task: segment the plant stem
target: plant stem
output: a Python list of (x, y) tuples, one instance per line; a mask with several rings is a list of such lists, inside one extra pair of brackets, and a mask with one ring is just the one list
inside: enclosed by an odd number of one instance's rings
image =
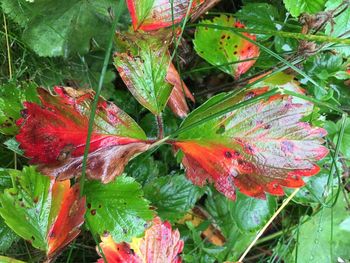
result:
[(251, 249), (256, 243), (261, 236), (266, 230), (273, 221), (287, 205), (298, 192), (299, 190), (299, 188), (298, 188), (293, 191), (293, 192), (282, 204), (279, 209), (275, 212), (269, 220), (259, 232), (257, 235), (245, 251), (239, 259), (238, 262), (243, 262), (244, 259)]
[(163, 139), (164, 137), (164, 128), (163, 119), (161, 115), (161, 113), (158, 115), (156, 115), (156, 118), (158, 130), (158, 139)]
[(103, 83), (104, 78), (106, 73), (109, 61), (111, 54), (113, 44), (113, 40), (116, 28), (120, 17), (124, 9), (124, 1), (120, 1), (118, 6), (116, 15), (112, 25), (111, 33), (108, 45), (106, 51), (103, 66), (101, 71), (101, 75), (99, 81), (98, 86), (91, 109), (91, 112), (89, 118), (89, 122), (88, 131), (84, 153), (82, 165), (82, 174), (79, 182), (80, 184), (80, 195), (82, 196), (84, 192), (84, 184), (86, 175), (87, 161), (92, 133), (94, 121), (98, 100), (102, 89)]

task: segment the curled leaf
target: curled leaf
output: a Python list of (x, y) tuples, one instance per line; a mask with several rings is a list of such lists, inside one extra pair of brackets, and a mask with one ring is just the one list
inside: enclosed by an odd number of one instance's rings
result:
[[(189, 8), (191, 1), (187, 0), (176, 0), (172, 1), (164, 0), (127, 0), (127, 5), (132, 18), (132, 22), (134, 30), (142, 30), (147, 31), (156, 30), (160, 28), (167, 27), (171, 26), (180, 22), (184, 19)], [(205, 0), (193, 0), (189, 12), (190, 14), (194, 13), (201, 4), (205, 2)]]
[[(20, 131), (16, 138), (28, 158), (34, 163), (39, 164), (39, 170), (48, 175), (53, 176), (61, 180), (80, 175), (84, 150), (87, 136), (89, 119), (94, 93), (93, 91), (79, 91), (71, 88), (55, 87), (56, 95), (52, 95), (46, 90), (38, 89), (42, 106), (27, 102), (23, 105), (27, 108), (21, 112), (23, 116), (17, 123), (20, 127)], [(129, 159), (135, 155), (148, 149), (149, 144), (143, 131), (129, 116), (113, 104), (107, 102), (101, 98), (98, 103), (93, 128), (87, 164), (87, 178), (98, 179), (105, 183), (109, 182), (121, 174)]]
[[(226, 73), (231, 75), (237, 79), (251, 68), (259, 55), (259, 48), (247, 40), (240, 37), (231, 31), (202, 26), (198, 26), (196, 30), (194, 44), (195, 49), (199, 56), (200, 56), (211, 64), (217, 67)], [(222, 15), (214, 18), (213, 21), (209, 20), (200, 21), (201, 23), (216, 26), (238, 28), (244, 28), (244, 25), (231, 16)], [(255, 36), (247, 33), (242, 33), (247, 37), (253, 40), (257, 40)]]
[[(131, 244), (123, 243), (116, 244), (110, 236), (105, 237), (101, 237), (102, 241), (100, 245), (106, 258), (109, 263), (114, 262), (126, 262), (137, 263), (141, 262), (158, 263), (180, 263), (182, 258), (178, 255), (182, 252), (184, 243), (180, 238), (179, 230), (173, 230), (169, 222), (162, 222), (160, 218), (157, 217), (153, 219), (153, 225), (145, 231), (145, 237), (138, 239), (134, 239)], [(102, 263), (104, 259), (101, 259), (97, 262)]]
[(167, 82), (173, 85), (174, 87), (171, 93), (168, 101), (168, 105), (174, 113), (178, 116), (182, 118), (186, 117), (189, 111), (189, 109), (186, 101), (186, 97), (190, 99), (194, 103), (195, 99), (186, 85), (182, 80), (174, 65), (171, 63), (169, 66), (168, 71), (166, 77)]
[(198, 185), (203, 186), (207, 181), (213, 182), (218, 190), (229, 198), (235, 199), (235, 187), (246, 195), (259, 198), (265, 198), (265, 192), (275, 195), (284, 195), (283, 187), (300, 187), (304, 185), (302, 176), (311, 176), (319, 172), (319, 167), (314, 163), (327, 155), (329, 151), (322, 145), (327, 131), (321, 128), (312, 127), (307, 123), (300, 120), (311, 113), (313, 104), (287, 96), (275, 95), (267, 99), (239, 108), (219, 117), (209, 120), (202, 124), (195, 125), (196, 121), (220, 111), (226, 108), (254, 97), (267, 91), (269, 87), (264, 87), (242, 92), (234, 97), (221, 94), (214, 97), (193, 112), (184, 121), (181, 127), (189, 129), (180, 134), (174, 145), (182, 150), (184, 154), (183, 163), (186, 169), (188, 178)]

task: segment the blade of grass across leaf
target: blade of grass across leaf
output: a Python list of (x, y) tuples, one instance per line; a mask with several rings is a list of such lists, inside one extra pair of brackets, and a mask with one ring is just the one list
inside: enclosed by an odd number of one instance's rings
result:
[[(93, 129), (94, 119), (97, 107), (99, 97), (101, 92), (104, 79), (107, 69), (108, 64), (111, 54), (115, 30), (118, 24), (119, 19), (123, 12), (125, 8), (124, 1), (120, 1), (118, 5), (114, 20), (112, 24), (112, 28), (107, 48), (105, 54), (104, 62), (102, 68), (98, 86), (93, 103), (89, 120), (88, 132), (87, 136), (86, 145), (84, 153), (82, 168), (82, 174), (80, 180), (80, 195), (83, 196), (84, 190), (84, 185), (85, 181), (87, 164), (87, 160), (92, 133)], [(93, 236), (94, 240), (97, 245), (100, 252), (105, 263), (107, 263), (106, 258), (100, 246), (98, 241), (94, 235)], [(88, 220), (86, 221), (88, 229), (90, 228), (90, 224), (89, 224)]]

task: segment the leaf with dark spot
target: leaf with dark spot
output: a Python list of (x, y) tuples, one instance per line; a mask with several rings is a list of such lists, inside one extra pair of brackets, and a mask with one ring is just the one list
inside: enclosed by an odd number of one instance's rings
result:
[[(214, 183), (217, 190), (224, 194), (229, 198), (235, 199), (235, 189), (237, 188), (246, 195), (259, 198), (265, 198), (265, 192), (275, 195), (284, 195), (283, 187), (300, 187), (304, 185), (302, 176), (311, 176), (317, 174), (320, 168), (314, 163), (328, 155), (328, 150), (322, 145), (327, 131), (321, 128), (311, 127), (307, 122), (301, 122), (302, 118), (312, 112), (313, 106), (310, 102), (287, 96), (275, 95), (269, 98), (229, 112), (222, 116), (209, 120), (202, 124), (190, 128), (197, 121), (238, 103), (267, 91), (269, 87), (264, 87), (242, 92), (234, 97), (229, 96), (225, 99), (224, 94), (215, 96), (194, 111), (184, 121), (180, 127), (189, 129), (181, 133), (174, 145), (183, 151), (184, 155), (183, 162), (189, 179), (199, 186), (205, 185), (208, 181)], [(226, 129), (221, 133), (216, 132), (223, 124)], [(269, 129), (265, 129), (268, 124)]]
[[(94, 91), (82, 91), (61, 87), (55, 87), (56, 95), (52, 95), (46, 90), (39, 88), (39, 93), (42, 106), (34, 103), (26, 102), (25, 105), (27, 114), (17, 122), (21, 131), (16, 137), (25, 153), (26, 157), (30, 158), (32, 163), (39, 164), (39, 170), (44, 174), (55, 177), (61, 180), (68, 179), (81, 174), (83, 156), (87, 135), (90, 112), (94, 95)], [(93, 127), (86, 172), (88, 178), (101, 180), (104, 184), (109, 182), (122, 173), (129, 159), (135, 155), (148, 149), (149, 144), (143, 131), (130, 117), (116, 106), (100, 98), (98, 104)]]

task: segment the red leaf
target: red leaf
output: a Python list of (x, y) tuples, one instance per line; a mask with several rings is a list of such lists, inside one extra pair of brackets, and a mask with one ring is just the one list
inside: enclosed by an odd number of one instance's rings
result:
[[(235, 187), (243, 193), (252, 197), (265, 198), (265, 192), (275, 195), (284, 195), (282, 186), (289, 187), (301, 187), (304, 183), (301, 177), (315, 175), (319, 170), (315, 162), (326, 156), (329, 152), (322, 144), (326, 131), (321, 128), (313, 128), (308, 123), (300, 122), (302, 117), (311, 113), (313, 105), (304, 101), (285, 96), (278, 95), (270, 97), (267, 101), (263, 101), (243, 107), (190, 129), (180, 134), (178, 141), (173, 144), (182, 150), (185, 155), (183, 161), (188, 177), (196, 184), (202, 186), (208, 181), (215, 183), (215, 187), (229, 198), (235, 199)], [(204, 117), (206, 112), (213, 114), (217, 111), (222, 110), (221, 106), (233, 105), (262, 93), (266, 91), (267, 87), (246, 92), (230, 100), (224, 100), (221, 95), (212, 98), (211, 101), (222, 101), (222, 105), (218, 102), (211, 110), (209, 101), (192, 113), (184, 122), (182, 126), (191, 125), (194, 121)]]
[(54, 222), (51, 226), (47, 235), (48, 244), (48, 248), (47, 253), (49, 259), (60, 253), (63, 248), (72, 241), (79, 235), (80, 231), (79, 227), (84, 223), (84, 217), (86, 209), (85, 206), (85, 197), (80, 198), (80, 191), (79, 184), (76, 184), (72, 187), (70, 187), (70, 180), (59, 182), (55, 182), (52, 191), (53, 191), (52, 196), (55, 203), (60, 207), (57, 214), (53, 215)]
[(189, 111), (185, 96), (194, 102), (195, 100), (193, 96), (188, 88), (184, 82), (183, 82), (174, 65), (171, 63), (169, 66), (166, 78), (167, 82), (168, 82), (174, 86), (174, 87), (168, 101), (168, 105), (174, 113), (178, 116), (182, 118), (186, 117)]
[[(52, 95), (44, 89), (38, 89), (42, 106), (30, 102), (25, 103), (26, 109), (22, 111), (23, 118), (18, 121), (20, 132), (16, 137), (27, 157), (31, 158), (31, 162), (39, 164), (39, 170), (44, 174), (56, 177), (61, 180), (80, 175), (88, 128), (90, 109), (94, 95), (93, 91), (78, 91), (71, 88), (55, 87), (56, 95)], [(126, 114), (113, 104), (108, 103), (100, 98), (96, 113), (90, 145), (87, 170), (87, 176), (92, 179), (99, 179), (106, 184), (122, 172), (129, 159), (136, 154), (147, 150), (149, 146), (144, 133), (138, 125)]]
[[(101, 238), (102, 242), (100, 245), (106, 258), (109, 263), (114, 262), (126, 262), (137, 263), (141, 262), (156, 263), (180, 263), (182, 258), (178, 255), (182, 252), (184, 243), (180, 238), (179, 230), (173, 230), (169, 222), (162, 223), (160, 218), (156, 217), (153, 221), (153, 225), (145, 231), (145, 236), (140, 239), (135, 239), (131, 244), (123, 243), (115, 244), (110, 236)], [(97, 262), (102, 263), (102, 258)]]
[[(127, 0), (127, 4), (129, 11), (131, 15), (133, 27), (135, 31), (138, 30), (150, 31), (160, 29), (158, 28), (168, 27), (178, 23), (185, 18), (190, 2), (189, 0), (174, 0), (172, 5), (170, 1), (166, 0)], [(190, 12), (190, 14), (195, 12), (200, 5), (206, 1), (204, 0), (193, 0)], [(172, 6), (173, 7), (173, 15), (171, 10)]]

